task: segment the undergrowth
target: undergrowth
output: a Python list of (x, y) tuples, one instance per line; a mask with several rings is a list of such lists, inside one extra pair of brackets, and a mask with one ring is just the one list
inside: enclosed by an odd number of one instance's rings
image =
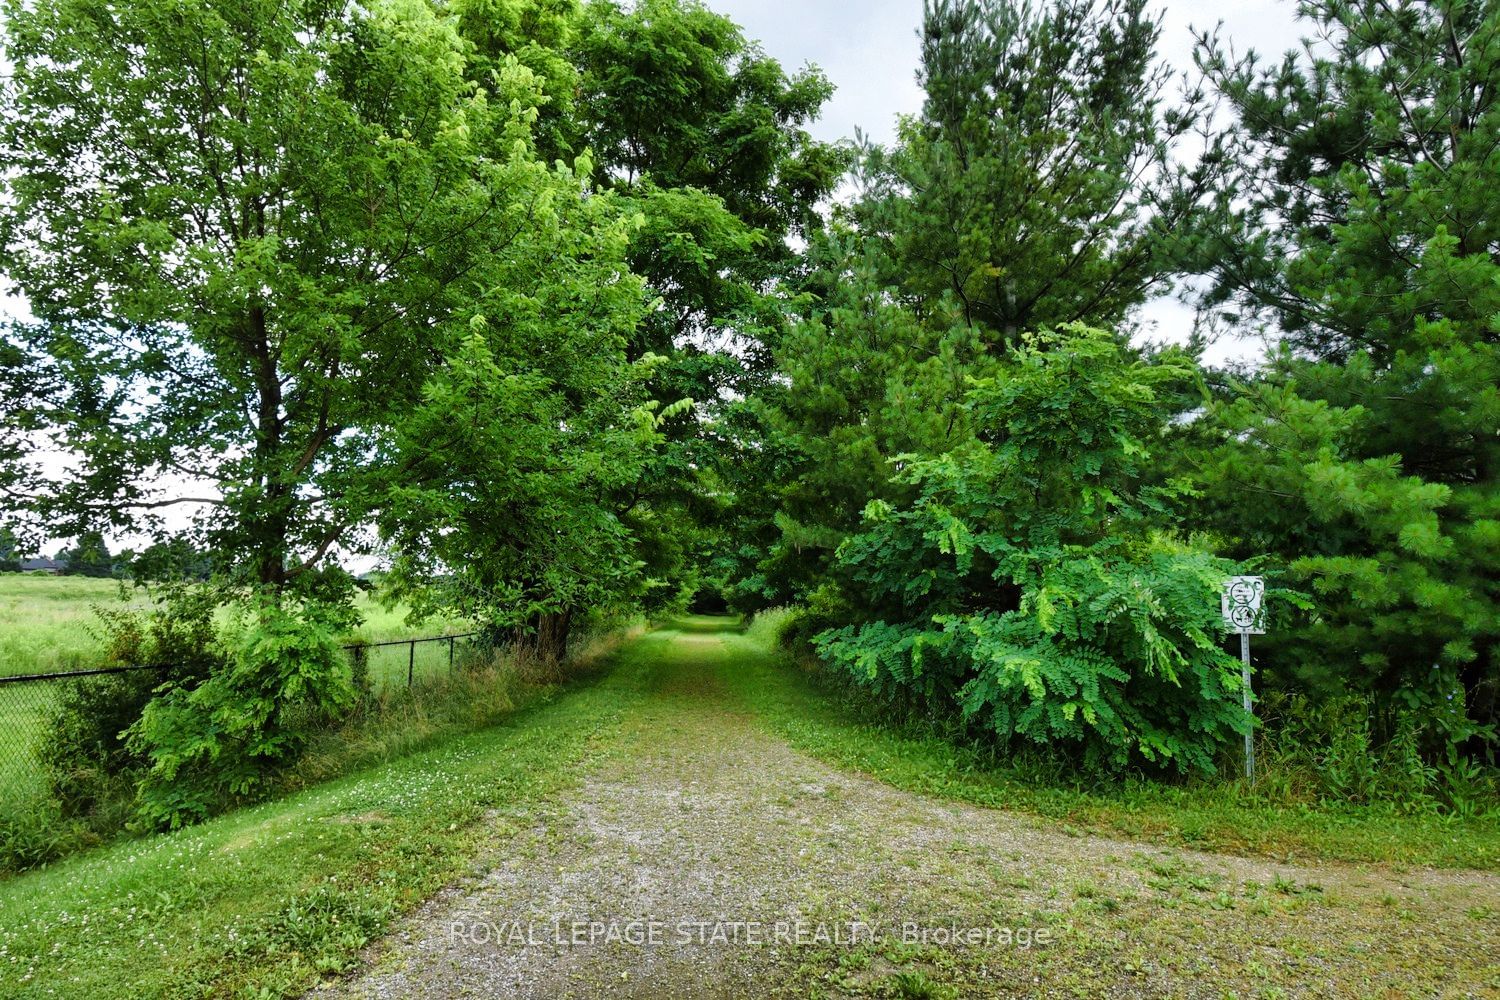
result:
[[(412, 753), (450, 737), (499, 723), (526, 705), (545, 699), (560, 686), (587, 676), (627, 638), (639, 634), (640, 626), (613, 623), (576, 640), (574, 653), (563, 663), (541, 662), (504, 648), (476, 649), (460, 659), (452, 672), (421, 677), (411, 686), (366, 689), (352, 708), (331, 721), (307, 729), (297, 756), (248, 795), (213, 811), (269, 799)], [(51, 769), (53, 787), (0, 788), (0, 873), (22, 871), (149, 831), (137, 821), (137, 789), (142, 773), (141, 762), (123, 758), (106, 767), (91, 765), (89, 755), (73, 753)], [(108, 677), (95, 686), (79, 685), (86, 704), (121, 694), (113, 689), (123, 683)]]

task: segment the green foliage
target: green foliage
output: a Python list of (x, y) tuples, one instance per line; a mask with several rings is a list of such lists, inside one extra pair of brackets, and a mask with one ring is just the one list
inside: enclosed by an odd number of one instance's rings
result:
[[(910, 490), (891, 478), (891, 460), (900, 454), (937, 454), (961, 442), (969, 424), (962, 404), (968, 376), (985, 368), (974, 331), (961, 327), (931, 327), (881, 293), (874, 261), (859, 255), (859, 243), (853, 237), (817, 238), (809, 249), (809, 260), (824, 270), (816, 278), (821, 296), (810, 315), (789, 324), (777, 346), (776, 359), (787, 380), (763, 387), (742, 433), (751, 440), (736, 450), (734, 482), (743, 496), (739, 513), (757, 527), (736, 586), (738, 604), (753, 608), (806, 600), (825, 578), (835, 549), (871, 500), (909, 500)], [(759, 484), (768, 481), (777, 485), (773, 494)]]
[[(825, 76), (813, 67), (790, 76), (727, 18), (694, 0), (643, 0), (626, 8), (611, 0), (596, 0), (589, 7), (579, 47), (584, 68), (582, 116), (601, 170), (632, 185), (647, 178), (658, 189), (697, 189), (718, 196), (729, 213), (747, 227), (779, 236), (815, 224), (814, 205), (832, 188), (843, 168), (843, 157), (827, 145), (813, 141), (804, 129), (833, 91)], [(788, 248), (764, 247), (768, 259), (788, 259)]]
[[(564, 629), (557, 648), (541, 650), (553, 658), (565, 652), (567, 620), (576, 610), (626, 605), (648, 586), (644, 563), (634, 555), (634, 537), (613, 501), (616, 493), (635, 480), (657, 442), (660, 414), (641, 392), (652, 362), (628, 365), (605, 299), (599, 300), (596, 326), (561, 323), (557, 336), (571, 335), (578, 348), (539, 358), (498, 356), (484, 335), (472, 333), (442, 374), (427, 385), (422, 402), (403, 425), (400, 443), (408, 476), (382, 517), (382, 527), (399, 552), (387, 584), (391, 594), (411, 600), (418, 614), (445, 608), (491, 628), (535, 635), (545, 619)], [(626, 315), (637, 300), (626, 284), (613, 294)], [(552, 311), (538, 311), (539, 322), (557, 321)]]
[(1162, 390), (1193, 375), (1184, 360), (1132, 361), (1111, 335), (1082, 327), (1027, 339), (993, 377), (976, 381), (968, 399), (978, 440), (935, 459), (910, 459), (897, 478), (916, 487), (917, 499), (903, 510), (877, 500), (866, 510), (864, 530), (842, 543), (838, 562), (849, 575), (850, 606), (866, 610), (856, 623), (822, 633), (815, 642), (824, 658), (874, 687), (961, 710), (963, 717), (1000, 739), (1078, 748), (1091, 769), (1117, 769), (1138, 764), (1182, 771), (1212, 772), (1217, 749), (1250, 723), (1239, 704), (1239, 662), (1222, 651), (1217, 596), (1235, 565), (1159, 532), (1177, 489), (1139, 484), (1164, 425)]
[(731, 554), (738, 606), (749, 609), (808, 600), (829, 578), (833, 553), (871, 500), (907, 504), (913, 490), (892, 477), (898, 455), (928, 458), (956, 449), (972, 433), (963, 403), (968, 379), (987, 377), (1008, 345), (1040, 326), (1079, 321), (1113, 328), (1125, 324), (1130, 310), (1168, 280), (1167, 240), (1214, 174), (1211, 166), (1169, 160), (1167, 148), (1199, 120), (1196, 94), (1172, 111), (1161, 107), (1170, 74), (1153, 62), (1158, 29), (1140, 3), (1065, 2), (1044, 8), (994, 0), (961, 0), (924, 6), (921, 78), (926, 97), (921, 113), (901, 122), (893, 149), (865, 149), (858, 166), (859, 192), (827, 232), (811, 236), (788, 322), (770, 337), (783, 380), (762, 386), (736, 438), (734, 485), (742, 549)]
[(20, 571), (22, 553), (20, 540), (12, 528), (0, 524), (0, 572), (8, 573)]
[[(23, 417), (81, 456), (78, 475), (49, 476), (36, 469), (20, 506), (63, 536), (103, 527), (141, 532), (164, 544), (184, 537), (214, 557), (218, 579), (237, 592), (263, 585), (318, 600), (343, 600), (350, 580), (330, 564), (330, 554), (370, 548), (369, 522), (402, 476), (389, 459), (389, 435), (482, 314), (520, 351), (542, 357), (551, 349), (528, 318), (565, 297), (578, 315), (620, 276), (619, 245), (586, 243), (608, 202), (586, 210), (581, 181), (537, 157), (532, 135), (547, 84), (513, 54), (480, 55), (459, 35), (454, 17), (420, 0), (343, 3), (158, 2), (30, 4), (6, 4), (3, 140), (7, 193), (0, 216), (4, 268), (38, 320), (9, 334), (37, 376), (61, 389), (30, 404)], [(188, 529), (156, 512), (177, 505), (193, 505)], [(202, 485), (161, 496), (162, 476)], [(495, 304), (518, 305), (531, 298), (514, 327)], [(483, 69), (483, 89), (465, 77)]]
[(882, 277), (922, 314), (939, 314), (982, 329), (987, 342), (1006, 342), (1027, 331), (1076, 320), (1114, 327), (1170, 272), (1171, 258), (1162, 249), (1212, 178), (1212, 170), (1184, 163), (1185, 150), (1168, 151), (1199, 122), (1201, 96), (1184, 93), (1164, 108), (1173, 72), (1155, 59), (1159, 27), (1143, 0), (1065, 0), (1037, 6), (1005, 0), (930, 0), (924, 6), (921, 76), (926, 98), (920, 115), (901, 120), (896, 148), (870, 151), (862, 166), (866, 187), (853, 212), (864, 230), (881, 241), (888, 262)]
[(579, 0), (451, 0), (445, 7), (455, 17), (457, 32), (475, 47), (466, 60), (465, 75), (485, 90), (505, 90), (505, 78), (516, 64), (528, 70), (536, 85), (536, 118), (532, 129), (540, 158), (547, 163), (582, 151), (575, 103), (581, 77), (574, 58), (582, 11)]
[(102, 578), (116, 576), (116, 559), (110, 554), (105, 538), (98, 531), (90, 531), (78, 538), (74, 546), (59, 553), (57, 559), (63, 566), (63, 575), (77, 575)]
[(126, 748), (150, 762), (139, 789), (139, 816), (149, 827), (175, 827), (200, 819), (225, 803), (251, 796), (281, 766), (292, 761), (311, 728), (354, 703), (355, 694), (349, 661), (336, 638), (349, 623), (337, 610), (314, 605), (287, 607), (268, 600), (251, 611), (251, 621), (235, 641), (230, 662), (196, 686), (167, 685), (146, 707), (126, 736)]
[(1230, 384), (1186, 437), (1202, 447), (1181, 450), (1204, 489), (1201, 519), (1237, 554), (1273, 552), (1316, 594), (1316, 612), (1283, 623), (1266, 644), (1278, 684), (1329, 699), (1351, 691), (1371, 695), (1371, 735), (1377, 744), (1414, 728), (1427, 760), (1445, 760), (1451, 746), (1472, 753), (1494, 739), (1500, 708), (1500, 404), (1500, 259), (1495, 254), (1500, 192), (1493, 183), (1500, 110), (1492, 82), (1500, 68), (1500, 8), (1492, 3), (1382, 3), (1327, 0), (1302, 6), (1323, 46), (1315, 63), (1290, 54), (1278, 65), (1231, 59), (1216, 39), (1203, 39), (1199, 60), (1238, 118), (1222, 146), (1234, 167), (1190, 248), (1213, 281), (1207, 302), (1231, 322), (1276, 324), (1284, 333), (1281, 347), (1248, 383)]
[[(1138, 774), (1088, 776), (1044, 748), (1004, 748), (955, 742), (941, 719), (895, 715), (861, 688), (851, 693), (842, 681), (848, 674), (806, 669), (770, 648), (764, 638), (730, 637), (723, 680), (774, 732), (811, 757), (923, 795), (1025, 813), (1105, 836), (1277, 859), (1297, 857), (1494, 870), (1500, 863), (1500, 815), (1492, 790), (1471, 800), (1469, 808), (1443, 816), (1430, 809), (1404, 810), (1387, 784), (1369, 804), (1329, 796), (1306, 761), (1292, 760), (1285, 746), (1261, 740), (1260, 751), (1266, 758), (1254, 785), (1232, 777), (1165, 782)], [(1283, 729), (1279, 715), (1272, 721), (1278, 733)]]
[(19, 871), (47, 863), (90, 844), (92, 840), (83, 825), (65, 816), (58, 802), (50, 795), (17, 793), (14, 789), (0, 789), (0, 871)]
[(701, 568), (711, 548), (725, 542), (726, 479), (739, 480), (734, 456), (722, 447), (720, 424), (725, 410), (769, 377), (769, 345), (777, 335), (781, 309), (775, 287), (801, 267), (793, 241), (820, 228), (818, 204), (832, 193), (849, 160), (846, 150), (814, 140), (806, 130), (833, 89), (815, 66), (789, 73), (727, 18), (694, 0), (652, 0), (631, 4), (597, 0), (587, 6), (578, 39), (580, 125), (594, 154), (593, 182), (627, 200), (645, 221), (633, 234), (627, 257), (632, 271), (643, 277), (651, 304), (629, 335), (628, 357), (661, 356), (647, 390), (663, 406), (691, 398), (696, 407), (664, 423), (661, 448), (615, 498), (656, 581), (642, 605), (649, 614), (684, 605), (702, 577), (724, 576), (725, 568)]
[(46, 733), (37, 757), (48, 773), (50, 789), (66, 817), (85, 816), (98, 831), (118, 829), (123, 804), (128, 802), (137, 773), (147, 764), (145, 757), (126, 743), (126, 732), (138, 722), (159, 686), (165, 683), (192, 686), (222, 664), (214, 620), (214, 605), (204, 592), (180, 591), (167, 596), (151, 611), (95, 609), (105, 623), (106, 647), (103, 665), (141, 666), (149, 669), (62, 682), (46, 723)]
[[(0, 881), (8, 953), (36, 957), (34, 978), (22, 983), (28, 962), (8, 963), (3, 978), (8, 994), (43, 996), (49, 991), (104, 997), (157, 996), (188, 991), (252, 996), (302, 994), (319, 985), (313, 955), (330, 970), (357, 962), (366, 943), (471, 867), (476, 853), (495, 836), (494, 812), (529, 808), (568, 786), (621, 730), (624, 713), (640, 703), (660, 670), (662, 642), (649, 639), (622, 654), (611, 677), (537, 702), (506, 725), (471, 726), (462, 711), (463, 686), (442, 707), (452, 716), (440, 739), (398, 757), (405, 744), (393, 741), (389, 754), (374, 750), (353, 773), (152, 841), (91, 854), (68, 863)], [(69, 935), (76, 946), (53, 951), (60, 937)], [(157, 945), (142, 949), (145, 934)]]
[(1493, 812), (1500, 792), (1499, 774), (1460, 754), (1453, 743), (1436, 759), (1425, 748), (1419, 713), (1408, 713), (1397, 719), (1395, 736), (1377, 737), (1372, 720), (1380, 717), (1371, 694), (1330, 697), (1272, 692), (1261, 708), (1267, 724), (1258, 754), (1266, 775), (1263, 784), (1268, 794), (1337, 808), (1352, 804), (1390, 808), (1402, 813), (1473, 817)]

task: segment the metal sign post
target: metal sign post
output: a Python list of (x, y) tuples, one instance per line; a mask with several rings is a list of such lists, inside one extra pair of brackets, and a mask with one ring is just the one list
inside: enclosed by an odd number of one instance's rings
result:
[[(1239, 634), (1242, 665), (1242, 697), (1245, 710), (1253, 716), (1251, 678), (1250, 634), (1265, 634), (1263, 601), (1264, 595), (1264, 578), (1252, 576), (1239, 576), (1228, 579), (1221, 597), (1221, 612), (1231, 632)], [(1244, 740), (1244, 765), (1246, 779), (1254, 780), (1254, 758), (1253, 731), (1247, 731)]]

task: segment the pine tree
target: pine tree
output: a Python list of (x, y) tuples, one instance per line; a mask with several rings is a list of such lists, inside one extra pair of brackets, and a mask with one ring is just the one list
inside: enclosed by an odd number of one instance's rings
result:
[(1199, 61), (1238, 119), (1222, 147), (1236, 152), (1232, 180), (1191, 249), (1212, 281), (1208, 301), (1227, 321), (1276, 329), (1283, 340), (1263, 376), (1218, 407), (1220, 444), (1203, 457), (1207, 516), (1242, 553), (1271, 550), (1318, 594), (1318, 612), (1290, 629), (1275, 660), (1295, 665), (1296, 682), (1325, 695), (1351, 690), (1374, 695), (1380, 727), (1389, 734), (1404, 717), (1425, 728), (1431, 739), (1460, 743), (1500, 715), (1500, 357), (1500, 166), (1500, 5), (1490, 0), (1366, 2), (1319, 0), (1300, 7), (1318, 41), (1268, 67), (1249, 57), (1233, 61), (1216, 38), (1202, 38)]

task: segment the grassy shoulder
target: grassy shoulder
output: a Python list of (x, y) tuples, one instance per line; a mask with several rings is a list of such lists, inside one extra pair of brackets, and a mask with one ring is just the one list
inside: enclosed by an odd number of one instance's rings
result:
[(1354, 807), (1339, 809), (1277, 806), (1237, 779), (1171, 784), (1136, 778), (1093, 784), (1061, 782), (1024, 767), (998, 768), (945, 739), (881, 724), (844, 704), (802, 668), (772, 650), (771, 628), (755, 626), (748, 633), (729, 638), (740, 651), (724, 674), (726, 682), (766, 725), (796, 748), (835, 767), (859, 771), (906, 790), (992, 807), (1018, 810), (1065, 824), (1077, 830), (1192, 848), (1288, 861), (1309, 860), (1500, 870), (1500, 819), (1404, 814), (1390, 808)]
[[(582, 767), (608, 750), (626, 713), (644, 697), (661, 657), (662, 636), (646, 636), (611, 656), (598, 682), (551, 689), (500, 725), (440, 743), (363, 771), (184, 830), (92, 852), (0, 883), (0, 995), (124, 996), (283, 995), (302, 991), (326, 975), (352, 967), (360, 951), (399, 917), (461, 874), (476, 854), (514, 830), (528, 807), (569, 784)], [(374, 756), (397, 751), (385, 744)]]

